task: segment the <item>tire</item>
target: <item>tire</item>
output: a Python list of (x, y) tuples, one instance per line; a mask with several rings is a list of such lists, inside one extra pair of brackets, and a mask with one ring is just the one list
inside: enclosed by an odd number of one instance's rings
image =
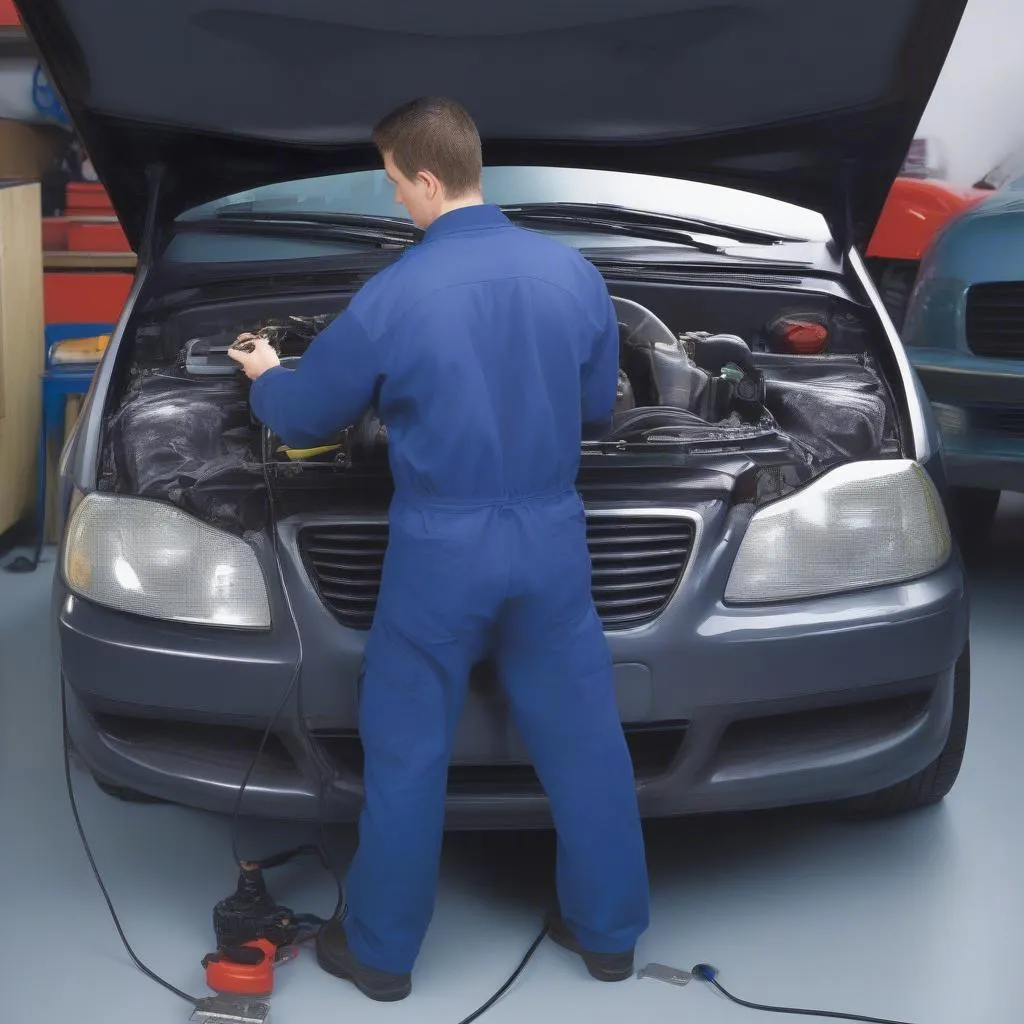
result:
[(1000, 491), (976, 488), (953, 487), (950, 491), (950, 516), (952, 529), (965, 559), (970, 561), (984, 554), (988, 550), (1001, 495)]
[(879, 818), (905, 813), (940, 803), (951, 791), (960, 773), (966, 746), (970, 705), (970, 649), (969, 644), (957, 661), (954, 678), (953, 709), (949, 733), (943, 749), (935, 760), (923, 770), (905, 781), (876, 792), (837, 803), (832, 807), (845, 816), (856, 818)]
[(148, 805), (163, 804), (167, 802), (159, 798), (148, 795), (127, 787), (107, 782), (94, 776), (97, 785), (102, 792), (123, 802), (127, 803)]
[(883, 303), (897, 331), (902, 331), (910, 298), (916, 278), (918, 269), (917, 264), (909, 263), (886, 262), (879, 265), (876, 271), (876, 285)]

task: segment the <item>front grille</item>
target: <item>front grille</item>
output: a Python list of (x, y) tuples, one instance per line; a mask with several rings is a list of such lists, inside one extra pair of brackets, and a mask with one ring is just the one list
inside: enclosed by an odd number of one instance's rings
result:
[(594, 514), (587, 517), (587, 536), (592, 564), (592, 593), (596, 608), (605, 628), (614, 630), (639, 626), (652, 621), (665, 608), (689, 560), (694, 540), (694, 524), (692, 520), (674, 516), (651, 514), (625, 516)]
[[(627, 724), (623, 726), (636, 783), (647, 783), (665, 775), (672, 767), (681, 751), (688, 724), (680, 720), (653, 725)], [(480, 764), (453, 763), (448, 768), (447, 789), (449, 795), (538, 794), (544, 791), (532, 765), (525, 763), (502, 763)], [(361, 741), (356, 731), (314, 732), (314, 738), (329, 761), (339, 773), (362, 779), (364, 767), (364, 756)]]
[(307, 569), (324, 604), (342, 624), (357, 630), (368, 630), (371, 626), (379, 591), (383, 562), (388, 536), (387, 522), (343, 522), (301, 530), (299, 537), (300, 550)]
[(966, 335), (969, 348), (978, 356), (1001, 358), (1024, 358), (1024, 281), (1019, 282), (989, 283), (974, 285), (968, 289), (966, 311)]
[[(663, 612), (691, 556), (695, 533), (693, 519), (665, 513), (620, 514), (588, 512), (588, 540), (593, 572), (592, 592), (596, 608), (606, 630), (619, 630), (649, 623)], [(341, 623), (356, 630), (370, 629), (377, 601), (388, 532), (386, 521), (342, 521), (301, 530), (298, 545), (307, 569), (324, 604)]]
[(979, 407), (972, 411), (972, 427), (982, 433), (994, 436), (1002, 436), (1012, 438), (1024, 438), (1024, 409), (1004, 408), (989, 408)]

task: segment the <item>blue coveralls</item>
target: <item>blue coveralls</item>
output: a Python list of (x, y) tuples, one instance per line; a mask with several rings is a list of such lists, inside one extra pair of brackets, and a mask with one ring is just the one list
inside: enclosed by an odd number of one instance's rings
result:
[(544, 236), (514, 227), (496, 205), (451, 210), (429, 227), (422, 242), (366, 284), (339, 317), (313, 341), (295, 369), (274, 368), (257, 379), (250, 394), (254, 413), (291, 446), (313, 446), (375, 405), (387, 429), (395, 492), (378, 606), (367, 642), (359, 724), (365, 759), (365, 797), (359, 845), (347, 878), (349, 948), (362, 964), (401, 975), (411, 972), (433, 912), (443, 828), (448, 763), (472, 664), (493, 656), (517, 726), (551, 803), (558, 836), (557, 883), (562, 915), (584, 948), (597, 952), (627, 952), (648, 925), (649, 891), (633, 774), (614, 695), (611, 655), (591, 597), (591, 572), (582, 502), (575, 488), (583, 428), (610, 419), (616, 395), (619, 341), (616, 314), (601, 275), (574, 250)]

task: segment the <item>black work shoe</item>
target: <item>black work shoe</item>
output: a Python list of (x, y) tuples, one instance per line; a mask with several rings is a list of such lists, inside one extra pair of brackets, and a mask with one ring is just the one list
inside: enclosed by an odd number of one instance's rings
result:
[(317, 961), (322, 969), (335, 977), (352, 982), (362, 993), (372, 1000), (384, 1002), (400, 1001), (411, 993), (411, 975), (385, 972), (360, 964), (350, 950), (342, 922), (336, 919), (323, 926), (316, 939)]
[(634, 952), (616, 953), (601, 953), (584, 950), (559, 914), (555, 912), (549, 915), (548, 920), (549, 936), (557, 945), (580, 956), (591, 976), (599, 981), (610, 982), (624, 981), (634, 975)]

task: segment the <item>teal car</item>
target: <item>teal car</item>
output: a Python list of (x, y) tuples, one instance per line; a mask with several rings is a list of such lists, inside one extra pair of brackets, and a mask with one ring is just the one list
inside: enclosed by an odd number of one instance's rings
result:
[(986, 547), (1002, 491), (1024, 492), (1024, 174), (1019, 174), (988, 198), (951, 221), (936, 238), (922, 262), (902, 330), (905, 347), (930, 400), (943, 437), (953, 516), (964, 551), (977, 553)]

